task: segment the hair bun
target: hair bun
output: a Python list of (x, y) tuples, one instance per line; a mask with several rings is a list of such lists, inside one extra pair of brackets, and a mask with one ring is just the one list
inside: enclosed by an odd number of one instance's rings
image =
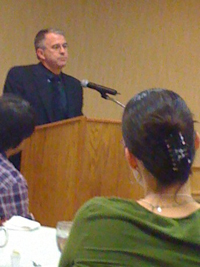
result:
[(148, 133), (148, 136), (157, 136), (160, 138), (165, 139), (171, 134), (177, 133), (182, 131), (183, 126), (181, 122), (176, 122), (172, 120), (173, 119), (169, 117), (164, 120), (163, 119), (163, 118), (156, 116), (150, 116), (152, 117), (148, 118), (148, 121), (144, 122), (143, 126), (146, 133)]

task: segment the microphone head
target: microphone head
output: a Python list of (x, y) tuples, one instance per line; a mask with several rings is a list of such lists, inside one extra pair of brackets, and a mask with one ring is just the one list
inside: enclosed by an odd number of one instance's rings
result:
[(83, 87), (87, 87), (87, 86), (89, 82), (89, 81), (85, 79), (81, 81), (82, 88)]

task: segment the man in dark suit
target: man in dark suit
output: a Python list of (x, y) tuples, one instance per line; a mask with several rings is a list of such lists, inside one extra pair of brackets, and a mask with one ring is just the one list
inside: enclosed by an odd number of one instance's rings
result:
[[(35, 65), (21, 66), (17, 66), (10, 69), (7, 76), (4, 87), (4, 93), (13, 93), (20, 96), (29, 102), (35, 111), (36, 115), (36, 121), (37, 125), (45, 124), (82, 115), (83, 97), (83, 91), (79, 80), (62, 72), (63, 67), (66, 65), (68, 57), (68, 46), (63, 32), (56, 29), (50, 28), (39, 31), (36, 36), (34, 42), (36, 54), (40, 62)], [(14, 165), (19, 169), (20, 160), (19, 162), (13, 160)]]
[(36, 112), (37, 125), (45, 124), (82, 115), (83, 96), (83, 92), (80, 81), (71, 76), (67, 75), (62, 72), (62, 69), (66, 64), (68, 56), (68, 46), (66, 40), (62, 31), (50, 28), (51, 29), (45, 29), (38, 32), (35, 38), (35, 50), (40, 63), (36, 65), (21, 66), (13, 67), (8, 73), (4, 87), (4, 93), (13, 93), (20, 96), (29, 102)]

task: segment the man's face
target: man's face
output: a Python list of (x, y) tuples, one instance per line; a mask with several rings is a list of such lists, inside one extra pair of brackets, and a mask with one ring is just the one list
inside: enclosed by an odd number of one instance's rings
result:
[(45, 38), (43, 43), (44, 47), (43, 49), (39, 48), (37, 50), (37, 54), (43, 65), (55, 73), (59, 73), (66, 64), (68, 57), (68, 51), (67, 46), (68, 46), (64, 36), (57, 34), (53, 33), (49, 33), (45, 35)]

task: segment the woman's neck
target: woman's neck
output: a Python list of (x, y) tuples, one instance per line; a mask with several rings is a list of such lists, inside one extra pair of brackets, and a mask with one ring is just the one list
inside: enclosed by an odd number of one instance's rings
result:
[(149, 187), (146, 193), (145, 197), (137, 201), (140, 205), (152, 212), (158, 214), (162, 216), (174, 218), (180, 218), (185, 217), (196, 211), (196, 210), (200, 208), (200, 204), (195, 201), (192, 196), (190, 190), (189, 182), (186, 183), (186, 184), (182, 186), (178, 185), (170, 187), (166, 188), (168, 189), (152, 190), (154, 189)]
[(162, 198), (166, 197), (168, 198), (171, 196), (173, 199), (176, 195), (177, 196), (191, 195), (190, 183), (189, 179), (184, 185), (177, 184), (169, 187), (157, 187), (159, 186), (153, 187), (148, 187), (147, 185), (146, 190), (145, 198), (152, 196), (162, 197)]

